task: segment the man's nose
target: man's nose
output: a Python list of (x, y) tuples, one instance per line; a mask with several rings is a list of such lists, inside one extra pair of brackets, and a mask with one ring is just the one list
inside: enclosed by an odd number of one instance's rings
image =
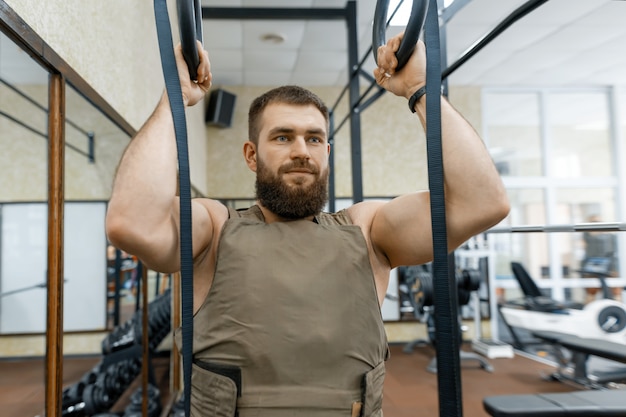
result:
[(310, 153), (305, 138), (299, 137), (292, 142), (291, 151), (291, 157), (295, 159), (296, 158), (304, 158), (308, 159), (310, 157)]

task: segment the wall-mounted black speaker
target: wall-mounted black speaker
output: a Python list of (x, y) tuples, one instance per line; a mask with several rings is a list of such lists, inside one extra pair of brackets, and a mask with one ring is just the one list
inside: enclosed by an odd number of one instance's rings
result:
[(235, 95), (222, 89), (215, 89), (210, 94), (209, 101), (205, 117), (205, 121), (207, 124), (219, 127), (231, 127), (232, 123), (232, 119), (234, 111), (236, 99)]

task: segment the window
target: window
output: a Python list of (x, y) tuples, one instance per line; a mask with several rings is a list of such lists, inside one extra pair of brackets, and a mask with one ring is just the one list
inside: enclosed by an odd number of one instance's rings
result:
[[(511, 204), (511, 214), (500, 224), (500, 230), (509, 226), (578, 224), (592, 221), (615, 222), (623, 218), (620, 212), (621, 191), (619, 177), (618, 153), (623, 147), (617, 139), (618, 132), (613, 131), (611, 90), (602, 88), (589, 89), (488, 89), (483, 92), (483, 137), (506, 186)], [(592, 285), (589, 280), (583, 280), (580, 271), (585, 255), (585, 245), (582, 233), (492, 233), (489, 238), (495, 253), (497, 295), (507, 298), (519, 296), (519, 287), (513, 279), (510, 265), (511, 261), (521, 262), (529, 272), (554, 298), (585, 301), (585, 287)], [(624, 279), (611, 277), (607, 282), (610, 286), (620, 288), (624, 286)], [(620, 248), (618, 235), (616, 252), (619, 258)]]
[(550, 167), (552, 176), (559, 178), (603, 177), (614, 175), (613, 164), (611, 157), (612, 144), (610, 139), (608, 102), (606, 93), (592, 92), (584, 93), (555, 93), (546, 95), (546, 111), (548, 122), (548, 135), (550, 139), (551, 149)]

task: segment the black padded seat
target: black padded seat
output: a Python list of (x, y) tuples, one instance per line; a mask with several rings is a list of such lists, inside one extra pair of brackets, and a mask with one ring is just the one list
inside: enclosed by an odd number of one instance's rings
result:
[[(491, 416), (498, 417), (577, 417), (626, 416), (626, 390), (589, 390), (564, 393), (533, 394), (521, 395), (506, 395), (487, 397), (483, 399), (483, 407)], [(599, 339), (589, 339), (563, 333), (546, 331), (534, 331), (533, 335), (550, 343), (559, 345), (576, 352), (588, 355), (593, 355), (621, 362), (626, 364), (626, 345)]]
[(528, 310), (556, 313), (563, 313), (567, 309), (575, 309), (579, 310), (583, 308), (584, 304), (576, 302), (563, 302), (557, 301), (545, 295), (535, 281), (530, 275), (524, 266), (518, 262), (511, 262), (511, 269), (522, 290), (524, 296), (524, 300), (513, 300), (506, 303), (508, 304), (524, 308)]
[(558, 344), (570, 350), (582, 353), (601, 357), (619, 362), (626, 363), (626, 345), (601, 339), (589, 338), (582, 338), (577, 336), (556, 332), (542, 331), (531, 332), (534, 336), (547, 341), (553, 344)]

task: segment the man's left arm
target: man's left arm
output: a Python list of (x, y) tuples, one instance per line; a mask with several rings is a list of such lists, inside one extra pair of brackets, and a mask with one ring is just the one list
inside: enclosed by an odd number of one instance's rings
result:
[[(448, 249), (452, 251), (473, 236), (482, 232), (500, 222), (509, 213), (509, 204), (502, 181), (483, 142), (472, 126), (442, 96), (441, 101), (442, 141), (444, 173), (444, 183)], [(372, 222), (371, 234), (372, 242), (387, 258), (391, 266), (422, 264), (433, 259), (430, 194), (427, 190), (399, 197), (379, 208)], [(424, 96), (414, 108), (425, 127), (426, 101)]]

